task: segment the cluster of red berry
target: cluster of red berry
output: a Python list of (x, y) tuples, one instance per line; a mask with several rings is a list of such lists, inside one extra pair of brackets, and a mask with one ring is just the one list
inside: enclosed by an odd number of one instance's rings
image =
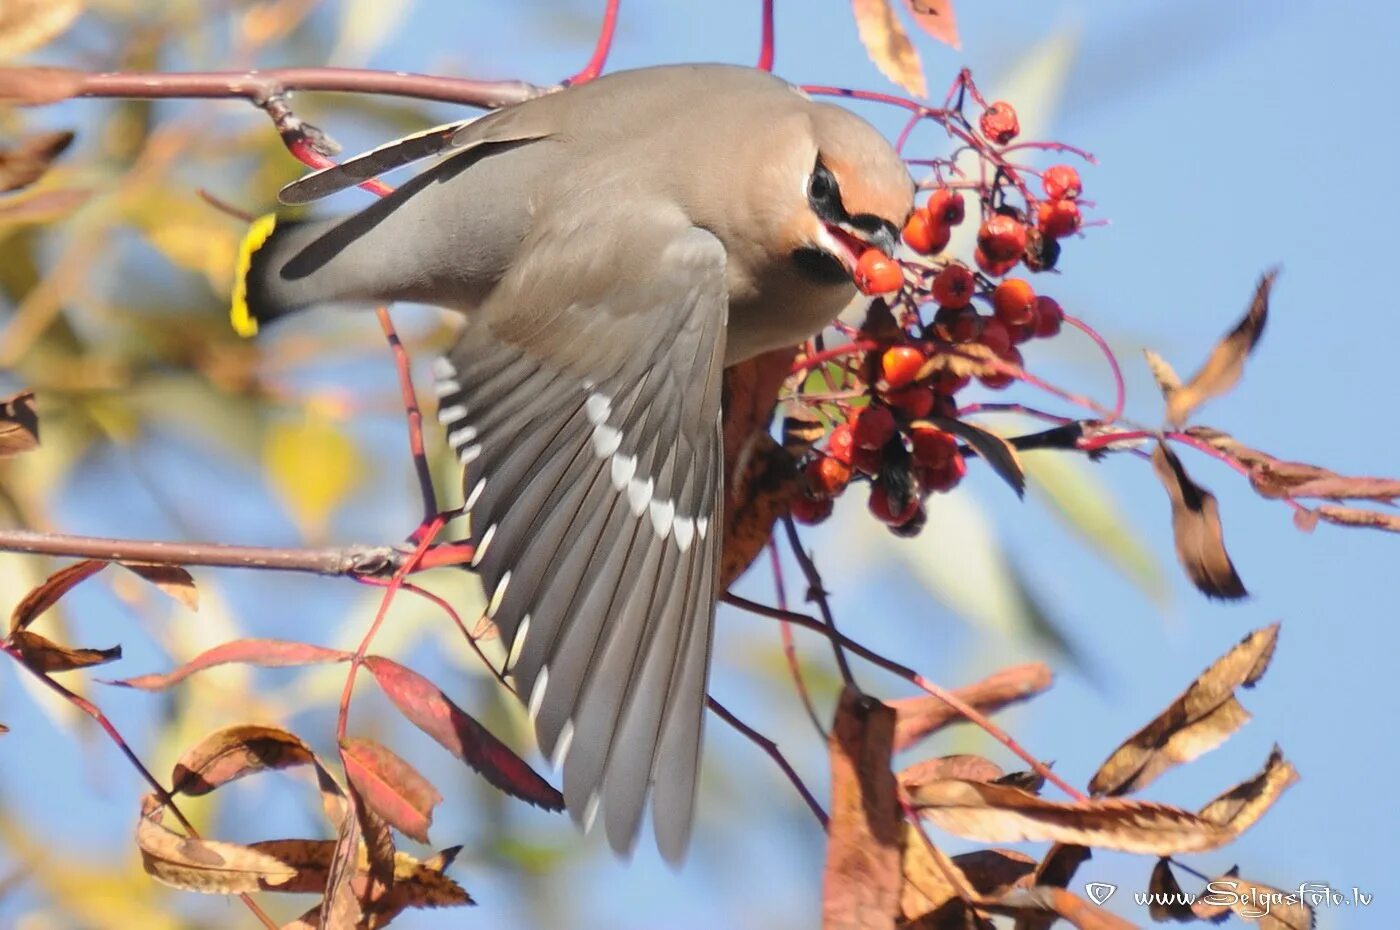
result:
[[(900, 260), (871, 249), (859, 261), (855, 283), (866, 294), (882, 297), (854, 341), (866, 350), (841, 356), (842, 399), (833, 404), (837, 421), (823, 448), (812, 451), (804, 468), (804, 490), (791, 507), (795, 519), (809, 523), (821, 522), (831, 513), (833, 502), (853, 480), (869, 480), (871, 513), (900, 535), (915, 535), (924, 523), (922, 501), (930, 494), (952, 490), (967, 470), (957, 438), (940, 427), (958, 416), (955, 395), (975, 379), (987, 389), (1008, 387), (1022, 366), (1021, 343), (1058, 334), (1064, 317), (1059, 302), (1038, 293), (1024, 277), (1005, 277), (1022, 263), (1031, 273), (1052, 269), (1059, 257), (1060, 240), (1080, 230), (1080, 176), (1073, 166), (1060, 164), (1039, 173), (1044, 198), (1033, 195), (1023, 178), (1031, 171), (1011, 164), (1000, 151), (1019, 135), (1019, 121), (1012, 105), (997, 101), (984, 107), (979, 123), (980, 135), (969, 133), (984, 161), (984, 182), (940, 183), (907, 221), (902, 238), (917, 257)], [(973, 267), (942, 255), (967, 212), (964, 190), (977, 195), (982, 218), (973, 255)], [(1009, 202), (1019, 192), (1023, 207)]]

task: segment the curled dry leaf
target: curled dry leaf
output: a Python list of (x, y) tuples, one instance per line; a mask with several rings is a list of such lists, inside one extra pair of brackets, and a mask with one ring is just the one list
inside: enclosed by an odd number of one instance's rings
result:
[(11, 616), (10, 628), (12, 632), (25, 629), (39, 616), (55, 604), (69, 591), (78, 584), (105, 568), (107, 563), (94, 560), (84, 560), (67, 566), (48, 577), (45, 581), (29, 592), (14, 609)]
[[(359, 870), (363, 819), (353, 809), (350, 816), (342, 818), (339, 834), (334, 846), (326, 878), (319, 922), (319, 930), (351, 930), (360, 926), (364, 916), (364, 903), (368, 902), (373, 882), (361, 882), (358, 889), (354, 881)], [(352, 808), (356, 805), (352, 795)]]
[(150, 691), (164, 690), (203, 670), (221, 665), (235, 663), (267, 667), (282, 667), (346, 661), (352, 657), (350, 653), (299, 642), (267, 639), (241, 639), (222, 644), (207, 650), (169, 673), (145, 675), (107, 682), (112, 685)]
[(364, 663), (389, 699), (407, 719), (501, 790), (537, 806), (550, 810), (562, 810), (563, 796), (513, 751), (458, 707), (437, 687), (415, 672), (391, 660), (377, 656), (369, 656)]
[(869, 56), (881, 73), (917, 98), (927, 97), (927, 86), (920, 57), (904, 28), (897, 18), (890, 0), (851, 0), (859, 35)]
[(184, 753), (174, 767), (171, 775), (172, 793), (190, 796), (202, 796), (245, 776), (270, 769), (284, 769), (309, 764), (320, 765), (311, 749), (297, 736), (278, 727), (245, 724), (224, 728), (209, 734)]
[[(1080, 865), (1092, 858), (1092, 851), (1085, 845), (1056, 843), (1047, 852), (1030, 878), (1029, 887), (1049, 887), (1066, 888)], [(1056, 914), (1041, 912), (1023, 912), (1016, 915), (1014, 930), (1049, 930), (1057, 920)]]
[(991, 927), (969, 907), (968, 899), (973, 893), (971, 880), (962, 871), (958, 864), (933, 846), (914, 824), (902, 823), (903, 853), (901, 864), (903, 880), (900, 893), (901, 930), (935, 930), (946, 927), (975, 928)]
[(1143, 348), (1143, 354), (1145, 359), (1156, 383), (1164, 398), (1169, 401), (1173, 393), (1183, 387), (1180, 377), (1168, 362), (1154, 351)]
[(1165, 710), (1116, 749), (1094, 774), (1089, 786), (1093, 795), (1121, 795), (1140, 790), (1173, 766), (1191, 761), (1221, 744), (1251, 717), (1235, 697), (1237, 687), (1252, 687), (1265, 673), (1274, 652), (1280, 627), (1277, 623), (1254, 631), (1197, 677)]
[(1313, 511), (1316, 516), (1328, 522), (1340, 525), (1366, 527), (1391, 532), (1400, 532), (1400, 515), (1332, 505), (1323, 505)]
[(1193, 481), (1176, 455), (1164, 442), (1159, 442), (1152, 456), (1154, 470), (1167, 492), (1171, 503), (1174, 540), (1178, 560), (1195, 586), (1209, 597), (1224, 599), (1240, 599), (1248, 594), (1225, 548), (1217, 500), (1214, 495)]
[(1227, 433), (1204, 426), (1194, 426), (1185, 431), (1190, 435), (1207, 443), (1249, 469), (1249, 479), (1256, 492), (1266, 498), (1319, 498), (1335, 500), (1368, 500), (1391, 503), (1400, 497), (1400, 480), (1366, 476), (1345, 476), (1316, 465), (1279, 459), (1267, 453), (1246, 446)]
[(155, 808), (143, 813), (137, 828), (137, 842), (145, 871), (158, 881), (169, 886), (199, 893), (232, 895), (267, 890), (280, 890), (298, 876), (296, 867), (272, 854), (239, 844), (185, 837), (162, 824), (163, 811), (148, 798), (148, 806)]
[(989, 782), (997, 780), (1004, 774), (1001, 767), (982, 756), (973, 754), (959, 754), (922, 760), (907, 767), (898, 773), (898, 782), (906, 791), (915, 789), (920, 785), (937, 779), (950, 778)]
[(1277, 274), (1277, 269), (1268, 272), (1261, 278), (1247, 312), (1230, 333), (1216, 346), (1205, 364), (1186, 384), (1171, 392), (1167, 399), (1167, 419), (1175, 426), (1181, 426), (1203, 402), (1227, 392), (1237, 383), (1243, 371), (1245, 360), (1257, 344), (1267, 321), (1270, 291)]
[[(980, 681), (956, 690), (956, 696), (983, 713), (990, 713), (1028, 699), (1049, 688), (1054, 675), (1045, 663), (1031, 662), (1001, 670)], [(907, 749), (916, 742), (947, 725), (963, 720), (962, 715), (936, 696), (923, 695), (888, 702), (896, 710), (897, 718), (894, 745), (896, 751)]]
[(0, 7), (0, 62), (41, 47), (67, 30), (82, 11), (83, 0), (6, 0)]
[(48, 170), (51, 164), (69, 147), (75, 137), (72, 131), (48, 131), (25, 136), (9, 148), (0, 148), (0, 192), (14, 191), (28, 186), (39, 180)]
[(1025, 475), (1014, 447), (1002, 437), (961, 420), (934, 416), (930, 418), (932, 423), (941, 429), (961, 437), (1015, 491), (1018, 497), (1024, 497)]
[(167, 595), (192, 611), (198, 611), (198, 592), (193, 579), (189, 572), (181, 566), (134, 562), (121, 562), (123, 567), (147, 581)]
[(862, 930), (893, 929), (899, 914), (902, 879), (903, 832), (895, 778), (890, 768), (895, 720), (894, 710), (848, 685), (841, 695), (828, 744), (832, 778), (831, 810), (823, 885), (823, 930)]
[(10, 635), (9, 643), (16, 647), (24, 664), (37, 672), (47, 674), (65, 672), (100, 665), (119, 659), (123, 653), (119, 645), (105, 649), (75, 648), (65, 647), (31, 631), (17, 630)]
[(23, 391), (0, 401), (0, 458), (11, 456), (33, 450), (39, 446), (39, 431), (33, 391)]
[(1029, 915), (1037, 917), (1043, 914), (1048, 916), (1062, 918), (1080, 930), (1135, 930), (1135, 925), (1098, 906), (1093, 905), (1062, 888), (1050, 886), (1013, 889), (988, 909), (1017, 916)]
[(415, 840), (427, 844), (433, 809), (443, 797), (430, 782), (403, 759), (384, 746), (368, 739), (348, 738), (341, 743), (341, 755), (349, 780), (368, 807), (387, 822)]
[(1000, 370), (995, 363), (998, 358), (991, 348), (979, 343), (964, 343), (943, 347), (931, 354), (916, 372), (914, 380), (919, 381), (943, 373), (958, 377), (977, 377), (997, 374)]
[(1311, 930), (1316, 925), (1313, 904), (1324, 903), (1327, 892), (1320, 886), (1311, 894), (1304, 888), (1286, 892), (1240, 877), (1237, 866), (1209, 882), (1195, 897), (1195, 901), (1189, 905), (1184, 903), (1186, 897), (1166, 858), (1158, 861), (1152, 873), (1148, 890), (1156, 898), (1149, 906), (1149, 914), (1157, 921), (1189, 922), (1198, 920), (1219, 923), (1226, 919), (1232, 911), (1244, 920), (1257, 923), (1262, 930)]
[(951, 0), (905, 0), (905, 5), (910, 11), (918, 25), (930, 36), (956, 50), (961, 50), (961, 45), (953, 8)]
[[(460, 885), (443, 873), (460, 851), (460, 847), (452, 847), (426, 860), (420, 861), (402, 852), (394, 854), (393, 884), (384, 895), (371, 901), (369, 927), (383, 927), (407, 907), (432, 908), (470, 905), (475, 903)], [(298, 868), (298, 877), (281, 890), (304, 892), (320, 892), (324, 890), (334, 852), (334, 841), (275, 841), (253, 844), (254, 848), (265, 850), (294, 862)], [(322, 907), (318, 905), (285, 927), (281, 930), (314, 930), (320, 926)], [(362, 857), (356, 883), (363, 883), (366, 864)]]
[(947, 778), (925, 784), (909, 794), (911, 804), (930, 822), (952, 834), (984, 842), (1052, 841), (1156, 855), (1165, 855), (1214, 849), (1233, 839), (1236, 832), (1192, 812), (1166, 805), (1117, 799), (1096, 799), (1080, 802), (1053, 802), (1012, 787)]
[(1285, 760), (1279, 747), (1275, 746), (1261, 771), (1257, 775), (1227, 791), (1205, 806), (1200, 812), (1202, 817), (1228, 827), (1238, 834), (1254, 824), (1273, 804), (1284, 791), (1298, 780), (1299, 776), (1295, 768)]
[(784, 418), (781, 430), (783, 448), (795, 459), (800, 459), (826, 436), (826, 427), (821, 417), (802, 410), (797, 410)]

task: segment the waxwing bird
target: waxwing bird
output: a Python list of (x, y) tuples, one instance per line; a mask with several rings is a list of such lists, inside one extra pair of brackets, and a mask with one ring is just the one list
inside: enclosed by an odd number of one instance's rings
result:
[(439, 419), (465, 468), (464, 491), (475, 560), (519, 695), (527, 699), (540, 748), (563, 766), (563, 794), (574, 820), (589, 825), (600, 815), (615, 850), (631, 851), (649, 793), (658, 848), (673, 863), (683, 855), (691, 828), (717, 589), (724, 472), (720, 427), (722, 369), (766, 350), (797, 343), (827, 325), (855, 296), (850, 276), (861, 253), (872, 245), (891, 253), (913, 201), (914, 183), (896, 152), (868, 122), (759, 70), (723, 65), (686, 65), (620, 72), (475, 119), (428, 130), (286, 187), (283, 202), (305, 203), (423, 157), (447, 156), (388, 196), (347, 217), (291, 223), (269, 217), (256, 222), (241, 254), (232, 315), (241, 332), (309, 305), (415, 301), (462, 312), (461, 340), (435, 367)]

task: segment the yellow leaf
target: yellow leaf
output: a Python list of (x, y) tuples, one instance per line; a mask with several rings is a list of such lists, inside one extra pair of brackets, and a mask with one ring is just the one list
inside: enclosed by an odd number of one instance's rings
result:
[(43, 46), (66, 30), (82, 11), (82, 0), (3, 0), (0, 4), (0, 60), (12, 58)]
[(889, 0), (851, 0), (860, 37), (871, 59), (884, 75), (916, 97), (927, 97), (927, 87), (920, 58), (907, 33), (897, 18)]
[(268, 476), (300, 530), (310, 539), (324, 535), (331, 515), (361, 480), (363, 471), (361, 457), (353, 442), (322, 414), (312, 414), (302, 423), (277, 423), (271, 426), (264, 440), (263, 459)]

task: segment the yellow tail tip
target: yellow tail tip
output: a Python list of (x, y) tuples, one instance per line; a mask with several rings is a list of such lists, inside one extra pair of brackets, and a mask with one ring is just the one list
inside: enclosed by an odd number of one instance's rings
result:
[(235, 279), (231, 298), (230, 321), (235, 332), (244, 337), (252, 337), (258, 332), (259, 324), (249, 308), (247, 300), (247, 277), (250, 271), (253, 254), (264, 245), (275, 229), (277, 220), (276, 214), (266, 214), (254, 220), (239, 247), (235, 270)]

